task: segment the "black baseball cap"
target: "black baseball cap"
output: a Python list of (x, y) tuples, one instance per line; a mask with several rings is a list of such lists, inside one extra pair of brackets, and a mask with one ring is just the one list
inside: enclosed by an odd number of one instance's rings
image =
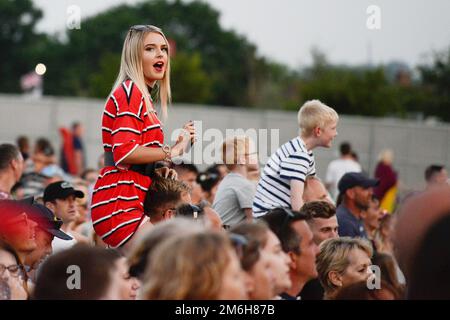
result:
[(36, 222), (43, 229), (54, 236), (63, 240), (72, 240), (72, 237), (60, 230), (63, 223), (63, 221), (55, 216), (53, 212), (50, 209), (43, 205), (35, 202), (32, 206), (34, 209), (30, 218)]
[(79, 190), (75, 190), (71, 183), (70, 183), (66, 181), (59, 181), (49, 184), (44, 191), (44, 193), (43, 198), (44, 202), (52, 201), (56, 199), (65, 199), (71, 195), (73, 195), (77, 198), (81, 198), (85, 197), (83, 192)]
[(379, 184), (379, 180), (377, 179), (372, 179), (368, 177), (364, 174), (359, 172), (350, 172), (343, 175), (338, 184), (338, 188), (340, 193), (342, 194), (347, 190), (352, 188), (358, 186), (365, 188), (375, 187)]

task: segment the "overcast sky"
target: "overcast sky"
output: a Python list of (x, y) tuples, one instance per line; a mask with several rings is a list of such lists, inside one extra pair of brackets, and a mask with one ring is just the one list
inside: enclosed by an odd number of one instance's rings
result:
[[(220, 24), (227, 29), (231, 29), (244, 36), (258, 47), (258, 53), (272, 60), (287, 64), (294, 68), (311, 63), (310, 51), (313, 46), (325, 52), (329, 60), (334, 63), (355, 64), (367, 63), (370, 59), (374, 64), (394, 61), (403, 61), (413, 66), (419, 62), (426, 61), (425, 55), (434, 49), (441, 50), (450, 46), (450, 20), (448, 16), (450, 9), (450, 0), (278, 0), (274, 1), (258, 0), (204, 0), (221, 13)], [(53, 32), (65, 30), (68, 6), (77, 5), (81, 10), (82, 17), (90, 16), (108, 8), (123, 3), (135, 4), (142, 0), (33, 0), (37, 7), (43, 9), (44, 17), (37, 27), (41, 31)], [(369, 5), (377, 5), (381, 11), (381, 30), (369, 30), (365, 24), (370, 15), (365, 12)]]

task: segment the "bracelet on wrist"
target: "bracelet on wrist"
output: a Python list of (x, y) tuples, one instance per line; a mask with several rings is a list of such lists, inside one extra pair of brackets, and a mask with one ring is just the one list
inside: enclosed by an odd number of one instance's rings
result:
[(167, 144), (162, 147), (162, 150), (165, 154), (165, 158), (162, 160), (169, 162), (171, 162), (172, 161), (171, 156), (171, 147)]

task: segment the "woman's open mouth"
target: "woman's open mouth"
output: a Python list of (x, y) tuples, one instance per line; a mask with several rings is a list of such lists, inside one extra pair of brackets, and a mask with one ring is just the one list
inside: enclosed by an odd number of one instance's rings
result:
[(160, 73), (164, 71), (164, 63), (162, 62), (158, 62), (153, 65), (153, 66), (156, 72)]

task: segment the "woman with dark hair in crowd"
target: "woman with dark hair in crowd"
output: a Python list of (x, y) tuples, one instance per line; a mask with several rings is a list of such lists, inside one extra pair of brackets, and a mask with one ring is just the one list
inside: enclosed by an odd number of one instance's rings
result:
[(212, 169), (218, 171), (220, 175), (220, 179), (222, 180), (229, 172), (229, 171), (226, 165), (225, 164), (217, 163), (219, 164), (215, 164), (209, 167)]
[(369, 205), (367, 209), (361, 210), (360, 216), (363, 221), (365, 231), (369, 240), (372, 241), (374, 240), (375, 234), (379, 227), (381, 218), (386, 214), (380, 207), (380, 201), (373, 195), (370, 201), (369, 200)]
[(385, 214), (380, 218), (378, 228), (375, 232), (373, 241), (377, 252), (389, 254), (389, 255), (393, 256), (394, 252), (393, 251), (393, 238), (395, 218), (394, 214)]
[(229, 230), (229, 235), (237, 252), (240, 259), (242, 269), (245, 270), (247, 290), (250, 300), (267, 300), (275, 298), (275, 279), (271, 269), (270, 261), (266, 252), (262, 248), (262, 244), (253, 235), (259, 232), (268, 232), (262, 224), (244, 222), (235, 226)]
[(25, 161), (29, 158), (30, 154), (30, 148), (31, 150), (29, 138), (27, 136), (21, 135), (16, 140), (17, 145), (24, 160)]
[(390, 285), (396, 293), (396, 297), (399, 298), (404, 296), (404, 287), (401, 283), (399, 279), (400, 273), (398, 265), (393, 256), (385, 253), (375, 253), (372, 259), (373, 266), (378, 266), (381, 273), (381, 280)]
[(278, 299), (280, 294), (290, 289), (292, 284), (289, 274), (289, 266), (290, 258), (282, 249), (280, 241), (276, 235), (271, 231), (266, 222), (260, 220), (254, 223), (245, 223), (241, 225), (237, 225), (235, 229), (234, 227), (232, 232), (245, 236), (247, 240), (251, 242), (255, 241), (259, 243), (262, 255), (266, 256), (269, 262), (269, 268), (273, 278), (273, 292), (272, 297)]
[(4, 299), (19, 300), (25, 300), (28, 298), (27, 285), (26, 273), (24, 268), (20, 261), (18, 256), (12, 247), (0, 240), (0, 278), (3, 282), (2, 286), (3, 286), (2, 292), (0, 292), (0, 300)]
[(118, 275), (116, 283), (119, 291), (118, 300), (136, 300), (138, 295), (138, 291), (141, 287), (141, 283), (139, 279), (130, 274), (129, 269), (129, 263), (126, 257), (120, 254), (118, 250), (112, 249), (106, 249), (111, 252), (111, 263), (115, 266), (117, 275)]
[(197, 177), (197, 183), (200, 185), (203, 192), (203, 199), (207, 201), (210, 205), (214, 203), (215, 196), (219, 185), (222, 179), (221, 174), (217, 168), (212, 167), (201, 173)]

